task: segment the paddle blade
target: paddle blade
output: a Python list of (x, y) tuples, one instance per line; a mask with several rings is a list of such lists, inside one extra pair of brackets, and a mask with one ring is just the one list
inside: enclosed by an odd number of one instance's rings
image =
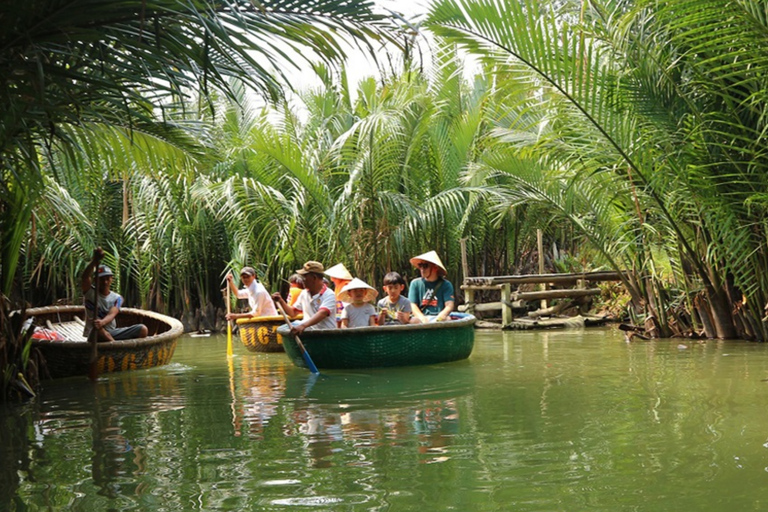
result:
[(314, 374), (319, 374), (319, 371), (310, 356), (297, 334), (295, 338), (298, 345), (302, 354), (302, 356), (309, 370)]
[(228, 323), (227, 330), (227, 356), (230, 357), (233, 355), (232, 328), (230, 323)]

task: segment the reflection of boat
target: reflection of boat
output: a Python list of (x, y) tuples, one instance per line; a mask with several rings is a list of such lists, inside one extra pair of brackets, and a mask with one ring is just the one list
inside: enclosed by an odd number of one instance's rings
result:
[(285, 374), (285, 397), (289, 399), (306, 399), (311, 404), (323, 404), (341, 412), (362, 409), (385, 409), (418, 405), (430, 401), (452, 399), (469, 394), (475, 385), (475, 367), (469, 361), (448, 365), (423, 366), (417, 370), (408, 367), (394, 368), (371, 369), (364, 372), (335, 372), (331, 375), (322, 375), (315, 381), (313, 376), (298, 371)]
[[(176, 346), (177, 339), (183, 332), (183, 325), (176, 319), (154, 312), (130, 308), (122, 308), (116, 319), (118, 327), (142, 323), (147, 326), (150, 335), (145, 338), (98, 343), (98, 374), (148, 368), (164, 365), (171, 360)], [(34, 325), (47, 328), (63, 336), (66, 341), (57, 341), (44, 339), (33, 339), (32, 346), (40, 352), (45, 360), (47, 371), (51, 378), (56, 378), (88, 374), (90, 366), (91, 346), (82, 335), (85, 315), (83, 306), (53, 306), (27, 309), (25, 313), (28, 318), (34, 317)]]
[(249, 351), (254, 352), (284, 352), (281, 337), (277, 335), (277, 328), (284, 324), (283, 316), (262, 316), (264, 317), (245, 318), (236, 320), (242, 342)]
[[(474, 325), (476, 318), (471, 314), (453, 313), (450, 321), (421, 324), (391, 325), (344, 329), (306, 330), (300, 335), (301, 341), (317, 367), (323, 369), (344, 369), (420, 365), (455, 361), (468, 358), (472, 351), (474, 343)], [(284, 325), (276, 331), (282, 336), (285, 350), (296, 366), (305, 367), (304, 360), (294, 337), (290, 335), (288, 327)]]

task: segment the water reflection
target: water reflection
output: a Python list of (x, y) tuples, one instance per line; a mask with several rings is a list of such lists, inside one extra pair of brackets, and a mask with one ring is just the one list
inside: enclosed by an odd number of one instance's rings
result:
[(284, 408), (280, 401), (285, 393), (286, 383), (286, 374), (293, 366), (283, 354), (249, 354), (243, 357), (237, 357), (234, 363), (230, 360), (229, 365), (231, 382), (235, 383), (232, 388), (233, 420), (234, 431), (236, 436), (242, 435), (242, 425), (246, 424), (246, 435), (253, 439), (263, 439), (265, 429), (273, 416), (285, 417)]
[(446, 448), (457, 433), (460, 415), (456, 400), (470, 393), (474, 385), (474, 369), (467, 362), (424, 367), (387, 369), (362, 372), (325, 372), (319, 378), (293, 366), (286, 358), (271, 354), (240, 357), (228, 362), (232, 411), (232, 423), (235, 436), (244, 435), (253, 440), (264, 440), (268, 426), (272, 425), (284, 435), (297, 436), (303, 440), (309, 466), (315, 468), (330, 467), (337, 464), (365, 465), (372, 463), (361, 455), (340, 460), (334, 455), (344, 451), (376, 448), (382, 445), (408, 445), (421, 454), (424, 462), (438, 462), (448, 460)]
[(174, 364), (157, 369), (110, 375), (93, 384), (83, 380), (59, 380), (23, 411), (3, 408), (0, 424), (0, 510), (294, 510), (298, 508), (317, 510), (630, 510), (721, 510), (724, 498), (737, 510), (758, 510), (768, 494), (763, 485), (768, 465), (768, 434), (763, 415), (768, 399), (768, 345), (714, 342), (679, 347), (678, 341), (628, 343), (607, 328), (597, 332), (477, 333), (476, 349), (469, 361), (425, 367), (326, 372), (315, 380), (280, 354), (239, 353), (227, 359), (224, 338), (185, 340), (178, 346)]

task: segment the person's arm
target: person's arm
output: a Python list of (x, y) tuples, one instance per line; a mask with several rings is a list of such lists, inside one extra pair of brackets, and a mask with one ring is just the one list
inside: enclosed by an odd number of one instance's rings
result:
[(94, 250), (92, 258), (81, 277), (81, 289), (83, 293), (87, 293), (92, 288), (92, 278), (100, 262), (103, 258), (104, 254), (103, 250), (99, 246)]
[(444, 280), (443, 283), (442, 297), (444, 305), (444, 307), (437, 316), (436, 321), (443, 321), (447, 319), (454, 308), (455, 302), (454, 291), (452, 283), (448, 280)]
[(369, 317), (369, 326), (376, 326), (377, 324), (376, 319), (376, 315), (374, 314)]
[(426, 317), (422, 312), (419, 307), (419, 306), (414, 303), (411, 303), (413, 316), (417, 321), (418, 319), (418, 323), (428, 323), (428, 319)]
[(453, 310), (455, 302), (453, 301), (447, 301), (444, 308), (437, 316), (436, 321), (443, 321), (448, 318), (450, 314)]
[(94, 324), (96, 328), (100, 329), (105, 326), (112, 322), (113, 319), (117, 316), (119, 312), (119, 308), (116, 306), (112, 306), (107, 314), (103, 318), (94, 320)]
[(330, 316), (330, 312), (326, 309), (321, 309), (309, 319), (297, 325), (292, 327), (291, 332), (293, 335), (300, 334), (309, 327), (317, 324), (322, 321), (326, 318)]
[(272, 293), (272, 299), (277, 303), (281, 305), (286, 314), (290, 317), (295, 317), (298, 313), (302, 312), (302, 310), (286, 303), (286, 302), (279, 292)]
[(422, 312), (417, 304), (420, 302), (423, 292), (420, 279), (416, 279), (411, 282), (408, 299), (411, 304), (411, 312), (417, 322), (410, 321), (413, 323), (428, 323), (428, 320)]
[(226, 276), (226, 280), (228, 281), (228, 286), (232, 293), (237, 297), (238, 297), (239, 293), (239, 291), (237, 287), (234, 283), (234, 277), (232, 273), (228, 272)]

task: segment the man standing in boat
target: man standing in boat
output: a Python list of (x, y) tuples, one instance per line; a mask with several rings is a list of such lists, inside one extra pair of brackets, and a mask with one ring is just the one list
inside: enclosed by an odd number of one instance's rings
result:
[(277, 292), (273, 294), (273, 299), (279, 303), (287, 314), (292, 317), (303, 312), (303, 322), (292, 327), (291, 334), (300, 334), (306, 329), (332, 329), (337, 328), (336, 315), (336, 298), (334, 293), (324, 282), (324, 268), (321, 263), (314, 261), (308, 261), (296, 272), (302, 276), (304, 280), (305, 288), (301, 293), (293, 306), (288, 305), (282, 296)]
[(245, 266), (240, 273), (240, 278), (245, 287), (244, 289), (238, 289), (234, 283), (234, 276), (229, 272), (226, 277), (230, 290), (240, 299), (248, 299), (250, 308), (250, 311), (246, 313), (230, 313), (226, 315), (226, 320), (232, 320), (240, 318), (247, 318), (271, 316), (278, 316), (277, 311), (269, 293), (263, 285), (256, 280), (256, 272), (251, 266)]
[[(138, 324), (117, 328), (115, 319), (119, 313), (124, 301), (122, 296), (110, 289), (113, 279), (113, 274), (110, 268), (100, 263), (105, 253), (100, 247), (94, 250), (93, 257), (83, 273), (81, 279), (81, 288), (84, 294), (84, 301), (86, 316), (83, 336), (89, 337), (93, 328), (98, 329), (98, 341), (110, 341), (143, 338), (148, 335), (148, 328), (143, 324)], [(98, 294), (95, 286), (92, 282), (92, 276), (98, 270)]]
[(410, 259), (410, 263), (419, 269), (421, 277), (414, 279), (411, 283), (409, 291), (409, 300), (412, 305), (413, 316), (422, 323), (427, 323), (431, 321), (442, 321), (447, 319), (454, 308), (455, 301), (453, 284), (444, 277), (447, 272), (441, 260), (435, 251), (431, 251)]

